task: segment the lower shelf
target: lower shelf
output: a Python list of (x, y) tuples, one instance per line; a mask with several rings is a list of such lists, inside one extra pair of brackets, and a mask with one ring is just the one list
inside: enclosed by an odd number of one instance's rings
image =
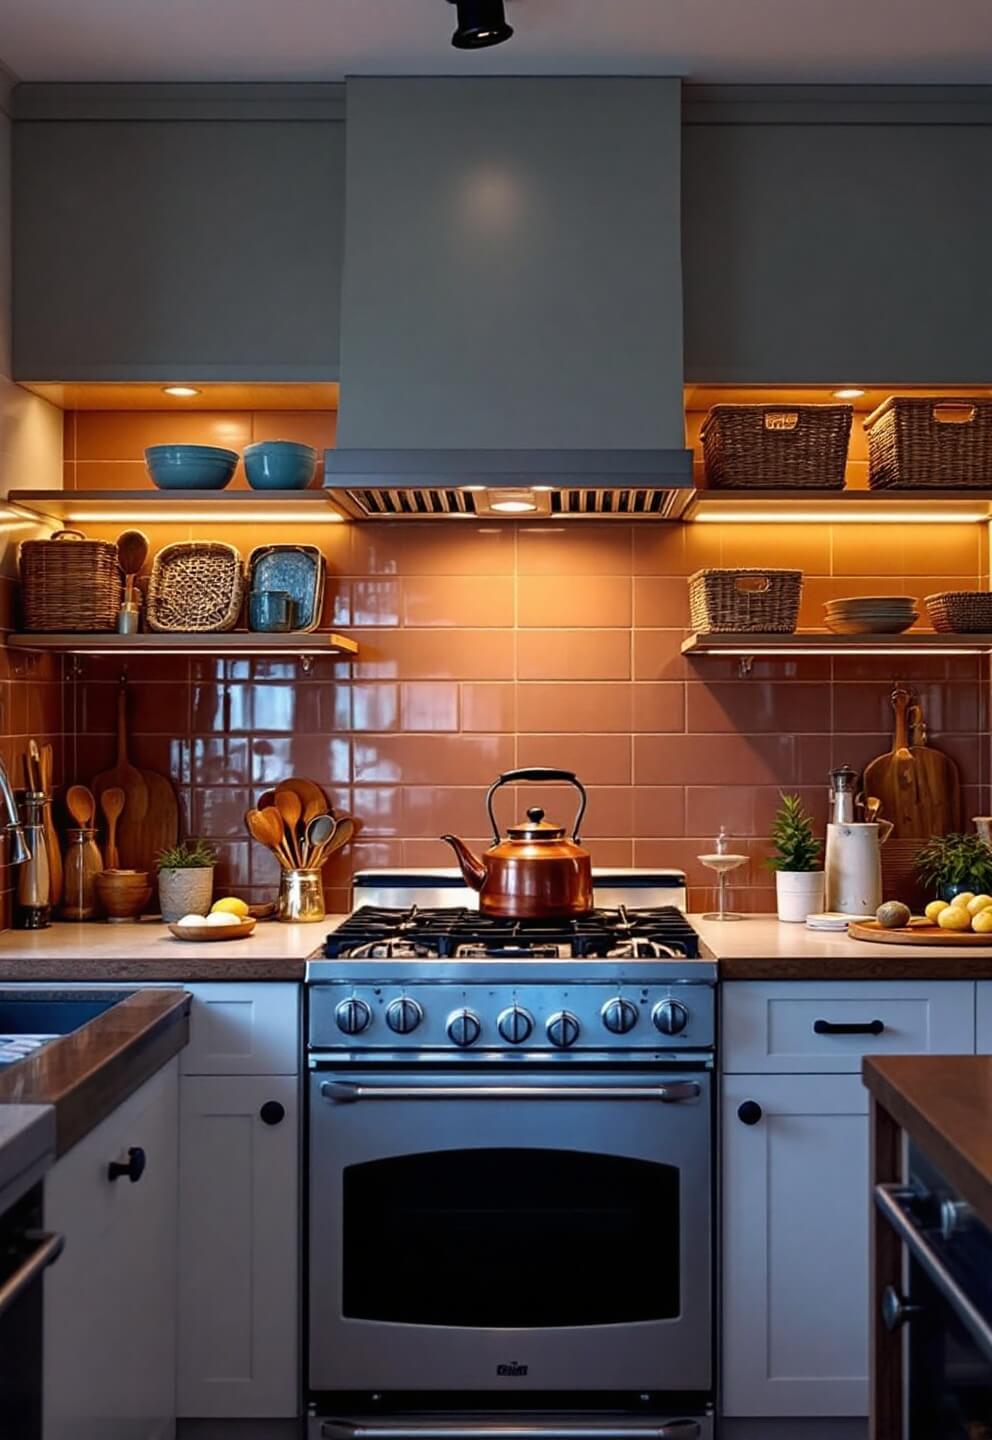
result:
[(10, 648), (29, 652), (89, 655), (121, 655), (159, 653), (182, 655), (312, 656), (337, 654), (348, 658), (358, 653), (358, 645), (354, 640), (334, 633), (323, 632), (274, 634), (236, 631), (219, 633), (173, 634), (148, 633), (129, 636), (114, 633), (92, 634), (8, 634), (6, 642)]
[(694, 656), (842, 655), (898, 655), (923, 654), (947, 655), (992, 653), (992, 634), (948, 634), (926, 631), (898, 634), (838, 635), (822, 630), (789, 634), (725, 633), (689, 635), (681, 646), (682, 654)]

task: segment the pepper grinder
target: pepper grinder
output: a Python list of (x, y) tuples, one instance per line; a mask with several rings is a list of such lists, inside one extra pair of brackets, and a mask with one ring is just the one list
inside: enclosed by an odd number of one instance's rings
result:
[(22, 794), (23, 829), (30, 856), (19, 868), (17, 887), (17, 904), (15, 908), (14, 928), (28, 930), (48, 928), (51, 923), (51, 895), (49, 862), (45, 840), (45, 810), (46, 796), (43, 791), (27, 790)]
[(842, 766), (829, 771), (830, 787), (829, 793), (830, 807), (829, 822), (835, 824), (852, 824), (855, 820), (855, 794), (858, 782), (858, 773), (851, 766)]

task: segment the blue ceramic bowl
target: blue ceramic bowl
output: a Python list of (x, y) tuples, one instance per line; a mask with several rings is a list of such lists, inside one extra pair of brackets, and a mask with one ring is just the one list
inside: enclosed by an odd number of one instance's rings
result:
[(244, 454), (246, 475), (249, 485), (255, 490), (299, 490), (308, 488), (317, 466), (318, 454), (314, 448), (298, 442), (274, 440), (259, 442), (246, 447)]
[(227, 486), (234, 474), (239, 458), (237, 452), (218, 447), (186, 444), (182, 445), (161, 445), (149, 447), (144, 451), (146, 467), (153, 482), (160, 489), (220, 490)]

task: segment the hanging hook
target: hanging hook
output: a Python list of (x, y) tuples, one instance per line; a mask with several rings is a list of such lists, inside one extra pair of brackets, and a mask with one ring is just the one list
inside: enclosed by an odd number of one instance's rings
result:
[(299, 657), (299, 661), (302, 672), (305, 677), (309, 677), (313, 671), (314, 659), (312, 655), (308, 654), (304, 654)]
[(753, 656), (748, 655), (739, 657), (738, 669), (739, 677), (743, 679), (747, 678), (752, 674), (754, 660)]

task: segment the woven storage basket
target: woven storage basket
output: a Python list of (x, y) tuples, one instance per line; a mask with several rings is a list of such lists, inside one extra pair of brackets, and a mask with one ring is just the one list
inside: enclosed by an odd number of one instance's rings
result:
[(980, 488), (992, 486), (992, 400), (966, 397), (949, 399), (890, 397), (864, 421), (869, 451), (869, 483), (871, 488)]
[(707, 568), (696, 572), (688, 579), (692, 628), (697, 634), (720, 633), (792, 633), (796, 629), (803, 579), (802, 571), (771, 569), (727, 569)]
[(221, 542), (182, 542), (166, 546), (155, 556), (148, 589), (146, 615), (148, 627), (156, 632), (195, 633), (230, 631), (236, 625), (243, 601), (244, 577), (240, 553), (235, 547)]
[(109, 632), (115, 630), (122, 591), (122, 578), (118, 563), (116, 546), (110, 542), (86, 539), (79, 531), (62, 530), (49, 539), (23, 541), (19, 549), (18, 559), (21, 588), (22, 623), (26, 631), (40, 633), (60, 633)]
[(722, 404), (711, 407), (701, 430), (707, 486), (717, 489), (777, 488), (842, 489), (854, 407), (846, 405), (744, 405)]
[(982, 591), (963, 591), (959, 592), (942, 592), (924, 598), (929, 617), (935, 631), (946, 633), (992, 633), (992, 592)]

